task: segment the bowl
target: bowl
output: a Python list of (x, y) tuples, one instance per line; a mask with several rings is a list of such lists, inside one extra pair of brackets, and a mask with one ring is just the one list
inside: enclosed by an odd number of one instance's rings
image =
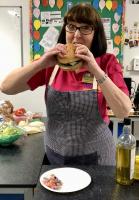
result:
[(3, 146), (8, 146), (12, 144), (17, 140), (23, 135), (25, 131), (24, 130), (20, 128), (15, 126), (3, 125), (0, 127), (0, 145)]

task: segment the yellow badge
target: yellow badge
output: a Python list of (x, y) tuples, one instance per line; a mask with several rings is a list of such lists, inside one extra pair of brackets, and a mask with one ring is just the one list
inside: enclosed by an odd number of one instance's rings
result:
[(85, 73), (82, 78), (82, 82), (85, 83), (91, 83), (92, 85), (93, 81), (93, 76), (88, 72), (89, 73)]

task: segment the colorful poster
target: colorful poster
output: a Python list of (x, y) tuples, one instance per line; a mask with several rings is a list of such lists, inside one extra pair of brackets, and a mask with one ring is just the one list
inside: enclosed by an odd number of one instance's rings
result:
[[(32, 20), (30, 24), (31, 35), (31, 49), (34, 45), (34, 48), (32, 52), (32, 48), (31, 50), (32, 56), (33, 58), (37, 51), (38, 56), (39, 55), (43, 55), (44, 51), (54, 44), (56, 41), (56, 39), (52, 40), (53, 42), (52, 43), (47, 41), (46, 40), (45, 35), (48, 29), (51, 27), (56, 28), (60, 33), (61, 28), (63, 24), (63, 18), (65, 14), (73, 5), (77, 4), (76, 0), (41, 0), (32, 0), (32, 9), (31, 14)], [(89, 3), (97, 9), (102, 19), (107, 40), (108, 47), (107, 51), (112, 53), (116, 55), (117, 59), (122, 63), (123, 57), (122, 53), (122, 49), (124, 42), (125, 41), (122, 41), (124, 36), (123, 32), (124, 16), (124, 12), (125, 8), (124, 6), (126, 1), (124, 0), (86, 0), (88, 1), (79, 0), (78, 3), (84, 2), (85, 3)], [(132, 46), (132, 41), (131, 37), (133, 37), (135, 42), (134, 43), (134, 47), (138, 45), (139, 45), (136, 41), (137, 41), (139, 37), (138, 28), (136, 28), (136, 34), (135, 31), (131, 34), (127, 33), (127, 40), (128, 45)], [(137, 4), (137, 0), (136, 2), (134, 1), (135, 4)], [(57, 37), (59, 33), (56, 36)]]

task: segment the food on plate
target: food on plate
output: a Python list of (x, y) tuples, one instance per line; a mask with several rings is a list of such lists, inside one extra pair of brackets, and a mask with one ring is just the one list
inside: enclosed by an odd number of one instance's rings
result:
[(62, 186), (62, 181), (57, 178), (54, 174), (51, 174), (49, 178), (45, 177), (44, 176), (43, 181), (44, 185), (45, 185), (50, 188), (55, 190), (59, 190)]
[(80, 68), (82, 64), (82, 60), (79, 58), (75, 57), (75, 52), (76, 48), (74, 44), (70, 43), (68, 43), (64, 46), (66, 46), (67, 53), (62, 57), (61, 58), (58, 54), (57, 59), (59, 63), (60, 68), (61, 68), (66, 71), (73, 71)]

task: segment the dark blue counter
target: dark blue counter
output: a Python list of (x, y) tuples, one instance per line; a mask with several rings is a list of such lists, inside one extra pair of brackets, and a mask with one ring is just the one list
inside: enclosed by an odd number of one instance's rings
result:
[(32, 199), (33, 191), (37, 184), (41, 169), (43, 161), (44, 155), (44, 148), (43, 135), (42, 133), (38, 133), (30, 136), (28, 136), (23, 139), (16, 142), (12, 145), (7, 147), (0, 147), (0, 194), (20, 194), (25, 193), (27, 194), (27, 198), (23, 198), (26, 199), (30, 200)]

